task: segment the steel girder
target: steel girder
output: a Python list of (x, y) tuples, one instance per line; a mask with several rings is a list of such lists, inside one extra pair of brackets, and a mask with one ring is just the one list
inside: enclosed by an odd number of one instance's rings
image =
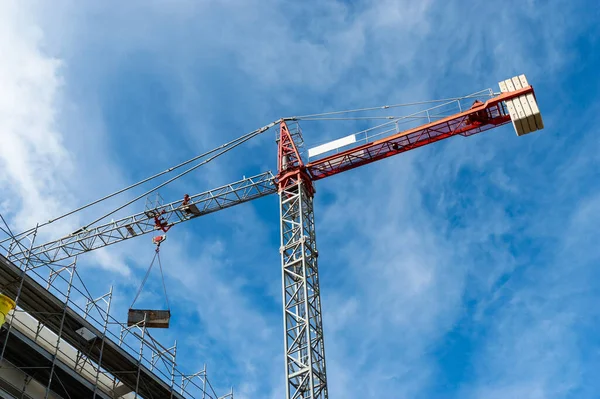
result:
[(316, 248), (312, 190), (309, 182), (305, 182), (300, 172), (295, 179), (291, 179), (285, 188), (280, 189), (281, 242), (281, 253), (283, 280), (285, 368), (287, 385), (286, 392), (286, 399), (324, 399), (328, 397), (320, 294), (317, 263), (318, 253)]

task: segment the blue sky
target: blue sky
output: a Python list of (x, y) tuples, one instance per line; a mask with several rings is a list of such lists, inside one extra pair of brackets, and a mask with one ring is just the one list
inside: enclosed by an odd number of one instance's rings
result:
[[(519, 138), (509, 125), (468, 139), (456, 138), (318, 182), (315, 205), (330, 395), (345, 398), (591, 398), (600, 388), (595, 371), (600, 366), (598, 265), (600, 248), (595, 242), (600, 212), (599, 141), (595, 116), (600, 113), (598, 67), (599, 8), (591, 1), (509, 1), (498, 4), (434, 1), (283, 2), (274, 0), (141, 2), (9, 1), (0, 4), (0, 47), (5, 59), (0, 66), (0, 191), (0, 210), (18, 231), (92, 200), (284, 116), (457, 96), (490, 87), (496, 90), (498, 81), (524, 72), (534, 86), (547, 129)], [(207, 364), (214, 383), (224, 391), (232, 384), (239, 398), (282, 398), (284, 390), (277, 197), (272, 196), (173, 228), (162, 251), (174, 316), (172, 329), (157, 334), (167, 345), (178, 339), (181, 367), (191, 372)], [(92, 290), (99, 294), (115, 284), (114, 316), (124, 316), (153, 253), (150, 241), (141, 238), (80, 258), (80, 270)], [(173, 200), (276, 167), (274, 131), (160, 192), (163, 197)], [(56, 238), (125, 200), (121, 198), (46, 229), (42, 237)], [(348, 133), (335, 124), (315, 126), (302, 124), (306, 142), (321, 142)], [(140, 211), (142, 204), (124, 210), (122, 215)]]

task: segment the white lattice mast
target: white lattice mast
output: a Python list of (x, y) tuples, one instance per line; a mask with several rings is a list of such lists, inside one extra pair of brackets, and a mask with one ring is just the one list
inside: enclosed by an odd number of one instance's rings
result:
[(309, 398), (328, 398), (320, 294), (317, 263), (318, 253), (316, 247), (313, 206), (314, 189), (311, 180), (304, 167), (296, 143), (301, 143), (301, 134), (299, 130), (291, 134), (286, 123), (282, 120), (280, 127), (278, 164), (279, 168), (278, 180), (280, 201), (281, 231), (281, 251), (283, 282), (285, 367), (286, 377), (286, 399)]

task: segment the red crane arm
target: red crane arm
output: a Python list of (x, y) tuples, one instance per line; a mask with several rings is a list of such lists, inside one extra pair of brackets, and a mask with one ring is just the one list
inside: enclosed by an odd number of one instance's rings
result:
[(313, 180), (318, 180), (413, 149), (457, 135), (468, 136), (476, 134), (510, 122), (511, 118), (503, 103), (505, 101), (511, 100), (529, 94), (533, 94), (532, 85), (519, 90), (503, 93), (483, 103), (477, 102), (468, 110), (432, 122), (412, 129), (396, 133), (383, 139), (364, 144), (308, 163), (306, 167)]

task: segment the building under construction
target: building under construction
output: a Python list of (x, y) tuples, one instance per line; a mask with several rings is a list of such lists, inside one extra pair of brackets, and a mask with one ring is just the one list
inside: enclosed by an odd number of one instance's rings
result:
[(160, 398), (222, 398), (233, 397), (232, 392), (221, 397), (215, 393), (207, 378), (206, 369), (189, 375), (176, 368), (177, 344), (165, 347), (155, 340), (143, 323), (126, 325), (110, 315), (112, 288), (108, 286), (106, 294), (93, 299), (79, 276), (75, 260), (66, 265), (54, 264), (29, 268), (18, 266), (0, 254), (0, 284), (3, 294), (11, 298), (17, 298), (16, 309), (9, 314), (7, 322), (0, 331), (2, 349), (0, 355), (0, 391), (5, 398)]
[[(5, 398), (233, 398), (233, 391), (217, 393), (208, 378), (206, 369), (186, 371), (177, 368), (177, 343), (161, 343), (151, 334), (152, 328), (169, 326), (169, 312), (130, 309), (129, 319), (111, 314), (112, 286), (101, 295), (92, 295), (77, 271), (77, 257), (87, 252), (139, 236), (153, 235), (156, 254), (169, 229), (183, 222), (267, 195), (278, 194), (280, 206), (282, 289), (286, 399), (328, 398), (324, 335), (318, 274), (313, 201), (316, 181), (454, 136), (469, 136), (511, 123), (518, 136), (542, 129), (543, 123), (532, 86), (521, 75), (501, 82), (499, 93), (489, 89), (462, 97), (416, 103), (420, 105), (433, 103), (433, 107), (402, 115), (379, 114), (369, 117), (363, 113), (398, 111), (405, 104), (282, 118), (226, 144), (67, 214), (71, 214), (189, 165), (193, 166), (124, 204), (130, 205), (225, 153), (277, 126), (277, 173), (266, 172), (198, 194), (184, 196), (172, 202), (155, 201), (136, 214), (117, 220), (107, 221), (114, 212), (105, 215), (76, 231), (57, 240), (40, 244), (36, 239), (39, 227), (14, 234), (2, 218), (0, 226), (0, 314), (4, 323), (0, 330), (0, 391)], [(372, 126), (306, 150), (299, 125), (303, 121), (324, 121), (344, 118), (373, 122)]]

